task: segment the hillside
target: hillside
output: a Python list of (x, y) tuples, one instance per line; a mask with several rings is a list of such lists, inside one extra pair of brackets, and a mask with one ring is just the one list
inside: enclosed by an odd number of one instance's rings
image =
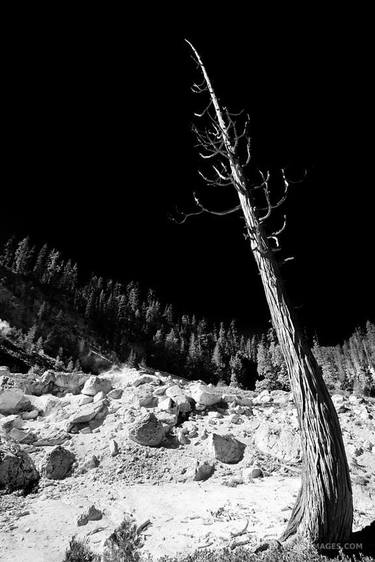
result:
[[(139, 525), (147, 521), (142, 554), (151, 553), (153, 561), (164, 555), (192, 552), (196, 549), (219, 548), (243, 543), (253, 550), (261, 541), (276, 538), (285, 525), (298, 489), (301, 464), (296, 412), (290, 393), (280, 391), (256, 393), (228, 387), (213, 387), (157, 372), (147, 373), (127, 368), (114, 368), (96, 379), (85, 374), (80, 381), (75, 374), (43, 376), (40, 382), (54, 381), (54, 394), (27, 395), (22, 399), (30, 402), (31, 406), (23, 405), (15, 415), (6, 415), (0, 418), (2, 449), (10, 437), (29, 456), (40, 474), (39, 486), (23, 497), (15, 492), (1, 497), (3, 510), (1, 516), (3, 540), (0, 549), (0, 559), (21, 562), (45, 560), (60, 562), (73, 534), (86, 541), (95, 552), (102, 552), (104, 542), (127, 514), (132, 514)], [(333, 398), (339, 415), (349, 460), (354, 490), (355, 511), (354, 532), (374, 521), (375, 400), (335, 394)], [(100, 515), (85, 523), (85, 515), (93, 504)]]
[[(171, 304), (161, 303), (154, 291), (130, 280), (127, 284), (93, 275), (88, 280), (81, 277), (78, 265), (46, 245), (37, 250), (27, 237), (19, 242), (11, 238), (4, 243), (0, 256), (0, 320), (6, 321), (12, 329), (7, 338), (22, 351), (34, 355), (27, 364), (39, 363), (36, 354), (53, 358), (57, 363), (56, 368), (70, 370), (74, 369), (98, 372), (112, 364), (125, 362), (133, 366), (140, 365), (171, 372), (192, 379), (199, 378), (208, 382), (230, 384), (249, 389), (289, 390), (289, 380), (280, 347), (272, 329), (263, 334), (240, 332), (234, 320), (228, 325), (214, 323), (205, 318), (197, 318), (192, 312), (185, 314), (175, 311)], [(357, 328), (348, 340), (335, 346), (321, 346), (316, 338), (311, 342), (314, 354), (321, 366), (326, 383), (331, 391), (347, 391), (370, 396), (375, 396), (375, 325), (368, 321), (365, 327)], [(25, 372), (24, 363), (19, 362), (16, 370)]]

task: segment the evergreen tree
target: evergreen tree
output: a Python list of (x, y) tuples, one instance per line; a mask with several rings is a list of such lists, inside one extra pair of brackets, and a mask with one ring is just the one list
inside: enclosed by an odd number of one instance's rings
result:
[(14, 259), (16, 248), (16, 240), (14, 236), (13, 236), (7, 240), (4, 245), (0, 258), (0, 263), (4, 266), (10, 269), (14, 268), (13, 267)]
[(47, 261), (47, 257), (49, 253), (48, 245), (44, 244), (40, 250), (37, 256), (33, 271), (34, 274), (37, 279), (42, 280), (46, 269)]
[(27, 272), (27, 268), (29, 261), (30, 252), (31, 250), (29, 237), (25, 237), (24, 239), (20, 241), (15, 252), (13, 266), (13, 270), (17, 273), (25, 274)]

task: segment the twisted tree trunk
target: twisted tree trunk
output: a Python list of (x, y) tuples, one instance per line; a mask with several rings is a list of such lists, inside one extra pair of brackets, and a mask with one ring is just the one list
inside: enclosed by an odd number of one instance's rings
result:
[(344, 543), (351, 536), (353, 513), (351, 483), (339, 420), (318, 365), (309, 347), (306, 343), (288, 304), (278, 266), (269, 250), (267, 240), (262, 234), (261, 226), (255, 217), (248, 197), (240, 194), (241, 206), (251, 233), (256, 233), (255, 239), (251, 239), (252, 250), (260, 273), (273, 324), (287, 365), (292, 390), (297, 410), (300, 430), (303, 464), (302, 485), (288, 525), (280, 540), (284, 541), (297, 533), (308, 537), (313, 543)]
[[(203, 75), (206, 90), (210, 97), (210, 103), (202, 115), (206, 113), (210, 106), (214, 108), (214, 116), (210, 115), (213, 131), (197, 135), (202, 147), (209, 152), (204, 158), (220, 157), (227, 163), (220, 169), (227, 170), (226, 176), (213, 167), (222, 185), (233, 184), (238, 195), (240, 205), (228, 211), (214, 214), (226, 214), (241, 209), (244, 217), (251, 247), (262, 281), (271, 316), (288, 370), (292, 390), (298, 414), (303, 460), (302, 485), (288, 525), (280, 540), (285, 541), (296, 534), (307, 537), (314, 543), (343, 543), (350, 538), (352, 530), (353, 509), (350, 476), (338, 417), (323, 379), (321, 370), (302, 334), (288, 301), (275, 257), (270, 244), (270, 237), (266, 235), (262, 223), (271, 213), (273, 207), (270, 202), (267, 180), (263, 182), (268, 209), (265, 216), (259, 217), (255, 201), (254, 186), (248, 185), (238, 148), (238, 142), (243, 135), (238, 135), (235, 124), (227, 111), (223, 112), (201, 59), (194, 47), (189, 43)], [(201, 213), (209, 211), (195, 198)], [(250, 139), (247, 146), (247, 163), (250, 159)], [(202, 86), (196, 86), (196, 92), (202, 93)], [(205, 180), (212, 184), (213, 180)]]

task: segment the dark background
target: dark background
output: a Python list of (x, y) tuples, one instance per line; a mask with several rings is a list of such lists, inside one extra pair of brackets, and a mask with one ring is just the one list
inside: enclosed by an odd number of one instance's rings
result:
[(3, 142), (0, 237), (30, 234), (34, 243), (48, 242), (80, 262), (82, 270), (124, 280), (134, 279), (156, 289), (162, 298), (175, 304), (179, 310), (225, 320), (237, 317), (244, 328), (267, 328), (269, 317), (259, 278), (242, 231), (243, 223), (236, 217), (198, 216), (179, 227), (167, 218), (177, 207), (192, 210), (191, 190), (199, 188), (205, 203), (218, 209), (224, 201), (202, 184), (196, 172), (198, 165), (191, 128), (194, 114), (204, 103), (188, 89), (198, 76), (183, 37), (189, 37), (201, 53), (221, 101), (236, 111), (244, 107), (252, 116), (253, 157), (258, 166), (275, 172), (285, 165), (294, 179), (308, 172), (304, 182), (295, 185), (285, 208), (290, 223), (283, 242), (284, 254), (297, 258), (282, 270), (292, 299), (310, 333), (317, 333), (322, 343), (336, 343), (350, 335), (354, 327), (375, 318), (373, 269), (374, 243), (373, 115), (372, 64), (366, 14), (319, 14), (306, 12), (293, 21), (275, 14), (246, 16), (236, 12), (218, 14), (219, 27), (212, 19), (190, 26), (185, 16), (159, 13), (140, 16), (119, 14), (18, 14), (7, 22), (2, 71), (2, 132)]

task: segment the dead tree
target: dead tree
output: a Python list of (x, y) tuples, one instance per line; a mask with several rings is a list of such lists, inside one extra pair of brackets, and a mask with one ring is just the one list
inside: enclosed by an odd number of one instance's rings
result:
[[(302, 485), (287, 527), (280, 540), (284, 542), (292, 537), (305, 536), (313, 543), (343, 543), (351, 536), (353, 512), (351, 484), (348, 465), (338, 418), (318, 365), (298, 325), (294, 311), (289, 303), (280, 273), (280, 265), (274, 253), (279, 249), (279, 237), (287, 225), (285, 216), (281, 227), (268, 232), (267, 225), (274, 211), (284, 203), (288, 194), (289, 184), (285, 171), (281, 170), (282, 195), (276, 202), (272, 201), (270, 172), (258, 172), (260, 179), (256, 184), (249, 181), (245, 169), (251, 162), (251, 146), (248, 132), (249, 118), (231, 113), (220, 104), (206, 70), (198, 53), (191, 43), (187, 41), (193, 52), (193, 58), (202, 75), (202, 82), (192, 86), (193, 92), (207, 96), (207, 105), (196, 117), (205, 119), (206, 127), (194, 127), (201, 157), (211, 165), (210, 176), (203, 172), (199, 172), (204, 182), (210, 186), (221, 187), (232, 186), (240, 201), (229, 209), (222, 211), (209, 210), (195, 194), (196, 211), (189, 213), (184, 213), (180, 222), (192, 215), (207, 213), (219, 215), (242, 212), (251, 249), (262, 281), (272, 320), (287, 366), (298, 415), (303, 459)], [(263, 204), (259, 202), (259, 194), (262, 194)], [(243, 127), (239, 128), (239, 122), (243, 120)]]

